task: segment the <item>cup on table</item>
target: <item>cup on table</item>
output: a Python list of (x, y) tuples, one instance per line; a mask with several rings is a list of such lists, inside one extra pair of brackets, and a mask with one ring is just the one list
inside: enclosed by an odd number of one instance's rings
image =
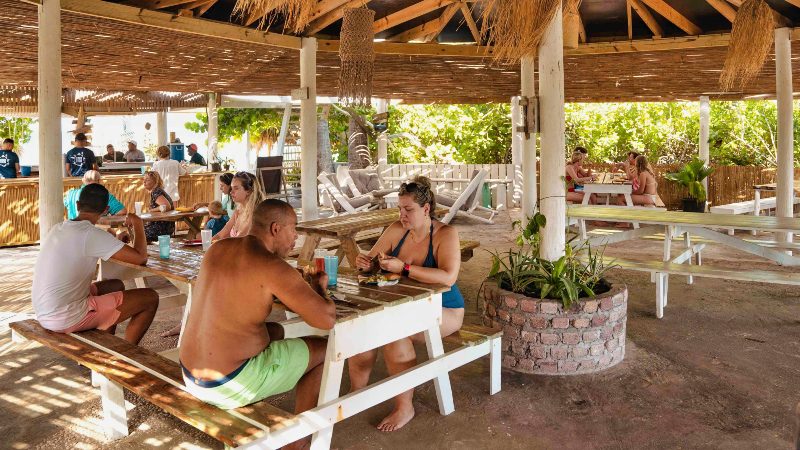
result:
[(159, 207), (158, 208), (161, 213), (165, 213), (167, 208), (167, 206), (165, 205), (159, 205)]
[(325, 271), (325, 258), (327, 251), (323, 249), (316, 249), (314, 253), (314, 262), (316, 271), (319, 272)]
[(290, 259), (285, 261), (293, 268), (298, 268), (298, 261), (296, 260)]
[(170, 259), (170, 253), (171, 235), (159, 235), (158, 238), (159, 250), (159, 254), (160, 258), (165, 259)]
[(201, 229), (201, 235), (202, 247), (204, 251), (206, 251), (210, 248), (211, 244), (212, 234), (212, 230), (207, 229), (203, 229), (202, 231)]
[(140, 201), (138, 201), (134, 203), (135, 209), (135, 213), (137, 216), (141, 216), (143, 212), (143, 209), (144, 203)]
[(324, 255), (324, 270), (328, 277), (328, 286), (334, 286), (337, 284), (338, 272), (338, 256), (334, 255)]
[(147, 166), (143, 166), (139, 169), (141, 170), (141, 174), (145, 174), (147, 171), (148, 167)]

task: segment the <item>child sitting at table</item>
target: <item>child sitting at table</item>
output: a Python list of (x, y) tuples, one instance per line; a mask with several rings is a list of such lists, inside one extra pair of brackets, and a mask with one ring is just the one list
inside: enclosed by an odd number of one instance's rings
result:
[(212, 231), (212, 236), (215, 235), (221, 231), (229, 220), (225, 210), (220, 201), (212, 201), (208, 207), (210, 218), (207, 220), (204, 228)]

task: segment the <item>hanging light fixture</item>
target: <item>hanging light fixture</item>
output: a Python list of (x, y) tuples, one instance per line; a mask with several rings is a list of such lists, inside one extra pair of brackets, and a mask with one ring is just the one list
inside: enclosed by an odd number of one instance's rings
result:
[(355, 106), (369, 106), (371, 99), (374, 62), (375, 58), (373, 44), (374, 35), (372, 29), (375, 12), (367, 8), (346, 8), (343, 13), (343, 20), (340, 38), (340, 52), (341, 66), (339, 82), (339, 98), (342, 103)]
[(720, 85), (723, 90), (729, 91), (737, 87), (742, 88), (755, 78), (760, 72), (768, 57), (773, 45), (775, 22), (772, 9), (764, 0), (745, 0), (737, 11), (736, 18), (733, 23), (730, 41), (723, 69), (720, 78)]

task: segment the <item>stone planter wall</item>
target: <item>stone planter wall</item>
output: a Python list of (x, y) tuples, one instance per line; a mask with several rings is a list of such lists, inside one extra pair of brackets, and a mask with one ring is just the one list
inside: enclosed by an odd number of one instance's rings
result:
[(623, 284), (614, 284), (609, 292), (590, 299), (581, 299), (565, 312), (561, 301), (533, 298), (501, 289), (494, 281), (487, 281), (484, 285), (484, 321), (486, 325), (503, 328), (503, 366), (519, 372), (538, 374), (552, 374), (563, 375), (592, 373), (611, 367), (623, 360), (625, 352), (627, 305), (627, 287)]

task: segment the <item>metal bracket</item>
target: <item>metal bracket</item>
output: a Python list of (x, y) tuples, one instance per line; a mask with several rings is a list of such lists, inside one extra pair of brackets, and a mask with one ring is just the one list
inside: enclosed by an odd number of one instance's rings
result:
[(522, 108), (523, 120), (523, 126), (516, 126), (516, 131), (525, 134), (527, 138), (530, 138), (532, 134), (539, 133), (539, 98), (535, 96), (533, 97), (523, 97), (519, 97), (519, 104)]

